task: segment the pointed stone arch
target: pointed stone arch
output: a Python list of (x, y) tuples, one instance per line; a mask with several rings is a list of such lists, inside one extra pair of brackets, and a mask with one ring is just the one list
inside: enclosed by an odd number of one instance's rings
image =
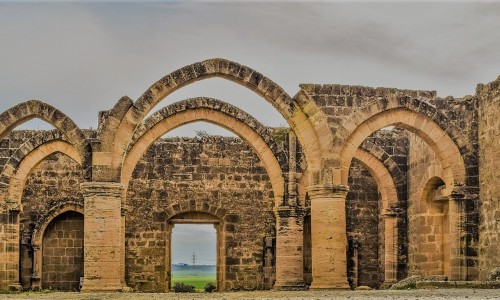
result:
[(82, 204), (77, 202), (71, 202), (67, 201), (69, 202), (62, 203), (56, 206), (51, 209), (39, 220), (37, 222), (33, 231), (32, 237), (33, 257), (33, 265), (32, 290), (38, 290), (42, 288), (41, 284), (43, 279), (43, 262), (42, 264), (43, 256), (43, 239), (46, 230), (50, 223), (63, 214), (67, 212), (75, 212), (84, 215), (84, 209)]
[(12, 175), (18, 167), (22, 160), (31, 152), (38, 147), (48, 142), (58, 140), (67, 141), (67, 137), (58, 130), (51, 130), (37, 135), (26, 141), (22, 144), (14, 151), (5, 164), (0, 175), (0, 184), (4, 186), (8, 186)]
[[(321, 145), (315, 130), (316, 123), (314, 127), (310, 121), (311, 115), (306, 114), (299, 103), (290, 97), (281, 87), (265, 76), (254, 70), (238, 63), (219, 58), (215, 58), (192, 64), (177, 70), (165, 76), (154, 84), (140, 97), (133, 103), (127, 98), (121, 99), (108, 115), (101, 135), (102, 151), (107, 156), (112, 156), (111, 163), (111, 169), (118, 182), (119, 168), (135, 130), (152, 108), (173, 92), (185, 86), (200, 80), (217, 77), (229, 80), (248, 88), (253, 91), (273, 105), (283, 116), (297, 136), (304, 149), (306, 158), (311, 160), (308, 164), (311, 170), (319, 170), (321, 161), (313, 158), (321, 157), (320, 153)], [(99, 164), (109, 164), (109, 160), (103, 158), (103, 160), (98, 159)], [(316, 105), (310, 101), (309, 106)]]
[(384, 282), (386, 285), (397, 281), (397, 264), (398, 260), (397, 251), (398, 247), (397, 226), (395, 215), (391, 213), (392, 208), (398, 205), (398, 197), (397, 190), (391, 175), (382, 163), (373, 155), (365, 150), (358, 148), (355, 154), (354, 159), (367, 169), (375, 180), (379, 189), (381, 200), (380, 216), (384, 219), (384, 230), (383, 234), (384, 238)]
[(34, 118), (38, 118), (52, 125), (62, 132), (66, 136), (68, 141), (77, 149), (82, 162), (86, 160), (87, 155), (85, 153), (87, 148), (84, 134), (72, 119), (59, 110), (50, 105), (39, 100), (28, 100), (17, 105), (3, 112), (0, 116), (0, 140), (6, 136), (15, 128), (21, 124)]
[(396, 205), (398, 202), (397, 192), (396, 187), (392, 178), (390, 174), (383, 164), (374, 156), (365, 150), (358, 148), (353, 158), (366, 168), (374, 178), (376, 182), (381, 195), (382, 209), (383, 210), (389, 209), (391, 205)]
[(236, 134), (252, 147), (260, 159), (269, 175), (273, 189), (276, 207), (284, 202), (285, 183), (282, 169), (276, 157), (278, 148), (269, 131), (265, 127), (252, 117), (236, 107), (218, 100), (209, 98), (194, 98), (175, 103), (155, 113), (140, 126), (133, 138), (134, 142), (125, 156), (121, 169), (121, 182), (125, 187), (125, 192), (136, 165), (153, 142), (174, 128), (196, 121), (206, 121), (220, 126)]
[[(356, 150), (367, 137), (374, 132), (382, 128), (392, 125), (398, 126), (413, 132), (423, 139), (433, 150), (438, 157), (443, 167), (444, 174), (444, 178), (450, 193), (455, 186), (461, 186), (465, 184), (466, 180), (466, 170), (464, 160), (460, 150), (467, 151), (464, 147), (460, 148), (459, 146), (464, 140), (461, 136), (460, 130), (450, 123), (446, 116), (427, 104), (423, 105), (429, 113), (425, 114), (420, 111), (413, 110), (406, 106), (401, 106), (401, 102), (397, 103), (383, 99), (368, 108), (354, 114), (339, 130), (336, 136), (337, 141), (341, 141), (343, 146), (339, 149), (341, 169), (341, 183), (346, 184), (347, 182), (348, 172), (353, 155)], [(443, 129), (444, 124), (449, 126)], [(453, 136), (448, 133), (453, 132)], [(454, 135), (457, 139), (452, 139)]]
[(79, 151), (71, 144), (62, 140), (55, 140), (44, 143), (30, 152), (24, 157), (15, 170), (9, 169), (4, 170), (3, 174), (11, 179), (8, 184), (7, 201), (8, 203), (20, 205), (21, 203), (21, 199), (25, 184), (32, 170), (47, 157), (55, 153), (61, 153), (69, 157), (81, 166), (82, 166), (82, 160)]

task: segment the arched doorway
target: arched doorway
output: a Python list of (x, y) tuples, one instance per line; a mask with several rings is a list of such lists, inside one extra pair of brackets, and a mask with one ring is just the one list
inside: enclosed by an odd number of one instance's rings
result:
[(83, 214), (75, 211), (67, 211), (57, 216), (49, 223), (45, 229), (41, 246), (41, 253), (42, 259), (40, 280), (42, 289), (69, 291), (78, 291), (80, 287), (80, 279), (83, 275), (83, 239), (84, 225)]
[[(225, 251), (225, 247), (224, 236), (225, 236), (224, 223), (216, 216), (206, 212), (195, 211), (193, 212), (180, 213), (167, 220), (167, 243), (165, 259), (167, 263), (166, 274), (167, 283), (168, 290), (172, 290), (173, 285), (172, 282), (173, 273), (172, 266), (172, 234), (175, 226), (185, 224), (197, 225), (208, 224), (213, 225), (215, 229), (216, 247), (216, 257), (215, 261), (216, 267), (216, 285), (219, 290), (224, 290), (225, 284), (225, 278), (224, 274), (225, 266), (223, 259)], [(196, 270), (194, 270), (193, 275), (197, 275)], [(198, 249), (199, 251), (203, 251), (203, 249)]]

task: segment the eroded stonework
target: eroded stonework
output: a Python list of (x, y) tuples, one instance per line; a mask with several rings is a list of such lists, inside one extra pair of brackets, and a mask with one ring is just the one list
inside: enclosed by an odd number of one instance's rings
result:
[[(168, 291), (170, 287), (170, 240), (173, 226), (179, 223), (212, 223), (217, 233), (217, 288), (221, 290), (282, 289), (344, 289), (365, 285), (375, 288), (385, 288), (409, 276), (446, 278), (451, 281), (487, 281), (490, 271), (499, 267), (499, 174), (495, 163), (500, 159), (500, 79), (478, 87), (475, 96), (439, 98), (435, 92), (341, 85), (302, 84), (294, 98), (261, 73), (237, 63), (218, 58), (195, 63), (170, 73), (152, 85), (135, 101), (125, 96), (110, 110), (99, 113), (99, 129), (82, 131), (71, 119), (55, 108), (38, 100), (26, 101), (0, 114), (0, 289), (78, 289), (82, 278), (82, 291)], [(171, 93), (189, 84), (212, 77), (227, 79), (255, 92), (281, 113), (290, 127), (268, 128), (237, 107), (216, 99), (201, 97), (175, 102), (151, 113)], [(235, 133), (239, 138), (200, 135), (194, 138), (161, 138), (172, 129), (196, 121), (205, 121), (219, 125)], [(15, 131), (18, 125), (32, 118), (40, 118), (56, 127), (51, 131)]]

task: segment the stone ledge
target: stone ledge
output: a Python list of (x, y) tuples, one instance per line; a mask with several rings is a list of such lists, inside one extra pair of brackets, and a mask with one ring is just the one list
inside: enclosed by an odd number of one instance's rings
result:
[(500, 281), (487, 281), (483, 282), (477, 281), (417, 281), (416, 284), (417, 289), (462, 289), (460, 288), (467, 289), (500, 289)]

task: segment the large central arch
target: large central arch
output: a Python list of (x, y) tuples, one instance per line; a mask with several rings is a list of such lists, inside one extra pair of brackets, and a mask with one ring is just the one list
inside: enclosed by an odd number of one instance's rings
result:
[[(164, 77), (155, 83), (138, 99), (133, 103), (127, 98), (121, 101), (110, 111), (101, 135), (102, 150), (107, 156), (111, 155), (111, 169), (115, 172), (113, 180), (118, 181), (120, 165), (131, 142), (131, 138), (138, 126), (155, 106), (171, 93), (194, 82), (214, 77), (218, 77), (229, 80), (250, 89), (269, 102), (280, 112), (297, 136), (304, 150), (308, 165), (311, 170), (320, 170), (321, 159), (316, 159), (321, 157), (321, 149), (328, 149), (332, 139), (319, 139), (315, 129), (319, 124), (312, 125), (309, 120), (312, 116), (305, 113), (300, 104), (293, 99), (278, 85), (260, 73), (250, 68), (228, 60), (217, 58), (203, 61), (179, 69)], [(104, 157), (101, 162), (99, 157), (98, 163), (106, 164), (110, 161)], [(322, 118), (314, 118), (316, 123), (327, 122)], [(322, 128), (328, 128), (324, 123)], [(311, 101), (308, 105), (314, 105)]]
[(285, 183), (281, 167), (276, 157), (277, 147), (269, 131), (255, 119), (238, 108), (219, 100), (208, 98), (194, 98), (178, 102), (164, 108), (154, 114), (142, 124), (133, 139), (133, 143), (124, 159), (121, 171), (121, 182), (125, 187), (125, 193), (134, 169), (137, 163), (154, 141), (175, 128), (196, 121), (206, 121), (223, 127), (237, 135), (252, 147), (261, 160), (269, 175), (273, 190), (276, 206), (282, 205), (284, 193)]

